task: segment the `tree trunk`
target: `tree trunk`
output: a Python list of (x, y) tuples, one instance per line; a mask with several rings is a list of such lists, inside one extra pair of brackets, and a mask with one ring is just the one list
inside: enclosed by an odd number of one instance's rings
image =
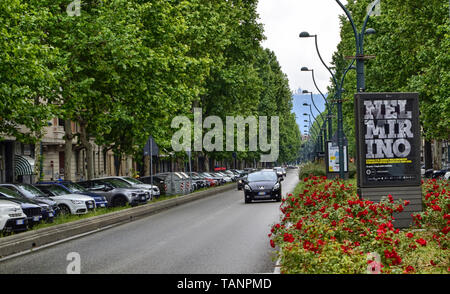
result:
[(71, 125), (71, 121), (67, 118), (64, 123), (65, 125), (65, 134), (64, 138), (65, 142), (64, 165), (64, 179), (68, 181), (72, 181), (71, 172), (71, 165), (72, 161), (73, 149), (72, 143), (73, 137)]
[(207, 154), (205, 154), (204, 157), (204, 167), (206, 172), (209, 172), (210, 170), (209, 158)]
[(432, 148), (431, 141), (427, 140), (426, 139), (424, 146), (424, 158), (425, 170), (431, 169), (433, 168), (432, 155)]
[(93, 161), (93, 148), (91, 143), (90, 142), (87, 134), (86, 125), (85, 123), (80, 123), (80, 137), (82, 146), (86, 149), (87, 170), (87, 179), (89, 180), (93, 179), (93, 172), (94, 168)]
[(442, 168), (442, 141), (440, 140), (434, 140), (433, 145), (433, 169), (436, 170), (441, 170)]

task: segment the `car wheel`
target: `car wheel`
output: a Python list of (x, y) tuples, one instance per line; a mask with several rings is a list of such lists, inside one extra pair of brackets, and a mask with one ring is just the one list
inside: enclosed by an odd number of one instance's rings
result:
[(60, 210), (60, 214), (63, 215), (70, 215), (71, 213), (70, 208), (68, 206), (64, 205), (59, 205)]
[(124, 206), (128, 203), (127, 199), (123, 196), (118, 196), (113, 199), (113, 203), (112, 203), (114, 207), (119, 207)]
[(244, 198), (246, 204), (250, 203), (253, 201), (249, 198), (244, 197), (246, 198)]

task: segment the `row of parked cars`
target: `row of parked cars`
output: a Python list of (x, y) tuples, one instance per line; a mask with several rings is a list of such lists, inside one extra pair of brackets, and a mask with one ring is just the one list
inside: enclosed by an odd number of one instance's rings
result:
[(85, 214), (92, 210), (102, 208), (118, 206), (122, 206), (127, 204), (136, 205), (146, 202), (160, 195), (159, 188), (156, 186), (146, 184), (129, 177), (106, 177), (87, 181), (82, 181), (77, 183), (70, 181), (59, 181), (39, 182), (33, 185), (29, 184), (17, 183), (0, 184), (0, 232), (5, 233), (24, 231), (41, 222), (53, 222), (55, 218), (61, 215), (78, 215)]
[(165, 194), (178, 194), (181, 190), (173, 189), (175, 184), (182, 184), (184, 191), (192, 192), (198, 189), (221, 185), (238, 180), (244, 171), (234, 170), (228, 170), (217, 172), (192, 172), (190, 177), (188, 173), (178, 172), (159, 173), (151, 177), (143, 177), (138, 179), (120, 176), (104, 177), (91, 180), (77, 182), (67, 181), (53, 181), (39, 182), (33, 185), (29, 184), (17, 183), (0, 184), (0, 233), (20, 232), (28, 229), (41, 222), (52, 222), (60, 215), (81, 215), (93, 210), (109, 207), (123, 206), (128, 204), (132, 206), (144, 204)]
[(199, 189), (217, 186), (232, 182), (236, 182), (244, 171), (235, 169), (228, 170), (211, 172), (168, 172), (155, 174), (152, 177), (148, 176), (139, 178), (139, 180), (145, 183), (154, 185), (159, 188), (161, 195), (169, 195), (189, 193)]

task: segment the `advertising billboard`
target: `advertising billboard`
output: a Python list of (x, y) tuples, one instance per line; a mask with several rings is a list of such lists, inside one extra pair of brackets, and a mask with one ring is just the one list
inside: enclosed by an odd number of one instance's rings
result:
[(357, 160), (359, 180), (358, 187), (401, 186), (415, 186), (420, 185), (421, 178), (420, 173), (420, 134), (418, 93), (357, 93), (355, 97), (355, 105), (357, 144), (358, 155)]

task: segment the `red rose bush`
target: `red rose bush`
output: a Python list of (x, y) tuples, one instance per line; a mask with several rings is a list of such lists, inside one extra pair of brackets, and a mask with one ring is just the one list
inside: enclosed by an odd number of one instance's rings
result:
[(406, 232), (395, 228), (393, 224), (393, 213), (403, 211), (408, 202), (399, 200), (395, 201), (389, 194), (378, 203), (361, 199), (356, 193), (355, 187), (347, 182), (336, 180), (328, 180), (324, 177), (311, 176), (304, 179), (297, 188), (298, 193), (287, 195), (280, 207), (282, 214), (281, 222), (273, 226), (269, 235), (272, 248), (278, 246), (282, 273), (351, 273), (407, 273), (447, 271), (449, 264), (447, 252), (449, 219), (448, 190), (444, 184), (424, 184), (424, 189), (431, 189), (440, 195), (433, 194), (434, 199), (424, 203), (427, 208), (423, 213), (417, 214), (414, 219), (419, 227), (433, 229), (433, 233), (411, 229)]

